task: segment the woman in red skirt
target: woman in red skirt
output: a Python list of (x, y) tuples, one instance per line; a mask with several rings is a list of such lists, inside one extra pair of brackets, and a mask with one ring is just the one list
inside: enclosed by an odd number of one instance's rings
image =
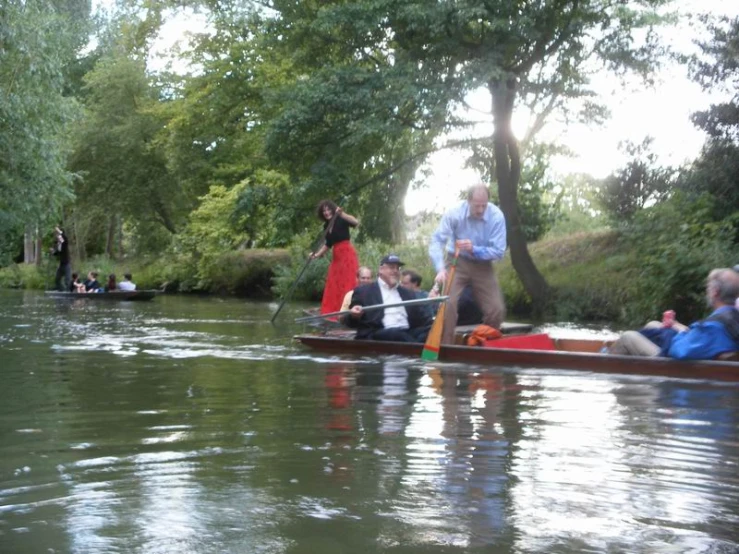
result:
[(360, 224), (356, 218), (346, 213), (331, 200), (324, 200), (319, 203), (317, 210), (318, 218), (324, 221), (325, 239), (325, 244), (317, 251), (311, 254), (311, 258), (321, 258), (329, 249), (333, 249), (333, 254), (329, 269), (323, 294), (320, 312), (322, 314), (339, 311), (344, 297), (349, 290), (353, 290), (356, 286), (356, 275), (359, 265), (356, 253), (350, 241), (350, 227), (356, 227)]

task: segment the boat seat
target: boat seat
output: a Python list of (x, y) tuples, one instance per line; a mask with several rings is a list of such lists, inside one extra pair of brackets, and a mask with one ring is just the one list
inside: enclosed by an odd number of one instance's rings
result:
[(608, 340), (590, 339), (576, 339), (558, 338), (554, 340), (557, 350), (561, 351), (570, 352), (600, 353), (612, 345), (614, 341), (609, 339)]

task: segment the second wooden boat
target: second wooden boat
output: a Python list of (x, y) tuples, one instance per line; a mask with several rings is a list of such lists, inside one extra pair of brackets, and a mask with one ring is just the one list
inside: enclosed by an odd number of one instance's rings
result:
[(128, 301), (144, 301), (151, 300), (157, 295), (159, 291), (153, 290), (137, 290), (133, 291), (117, 291), (90, 293), (65, 292), (61, 291), (46, 291), (45, 296), (58, 299), (83, 300), (97, 301), (99, 300)]

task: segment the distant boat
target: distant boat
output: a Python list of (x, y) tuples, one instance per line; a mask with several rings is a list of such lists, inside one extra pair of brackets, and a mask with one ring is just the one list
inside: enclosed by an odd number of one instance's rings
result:
[(117, 291), (92, 293), (83, 293), (59, 291), (44, 291), (47, 297), (58, 299), (83, 300), (102, 300), (125, 301), (146, 301), (151, 300), (160, 292), (156, 290), (147, 290)]

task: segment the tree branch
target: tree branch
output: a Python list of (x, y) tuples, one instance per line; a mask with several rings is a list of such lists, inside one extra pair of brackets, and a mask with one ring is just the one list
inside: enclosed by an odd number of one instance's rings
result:
[(543, 60), (548, 56), (559, 49), (563, 45), (565, 41), (571, 37), (569, 30), (575, 14), (579, 6), (579, 0), (573, 0), (572, 7), (569, 13), (568, 21), (561, 27), (562, 31), (556, 39), (550, 43), (552, 39), (555, 26), (551, 27), (552, 32), (548, 33), (536, 42), (531, 55), (512, 68), (512, 72), (518, 75), (524, 75), (528, 73), (535, 64)]

